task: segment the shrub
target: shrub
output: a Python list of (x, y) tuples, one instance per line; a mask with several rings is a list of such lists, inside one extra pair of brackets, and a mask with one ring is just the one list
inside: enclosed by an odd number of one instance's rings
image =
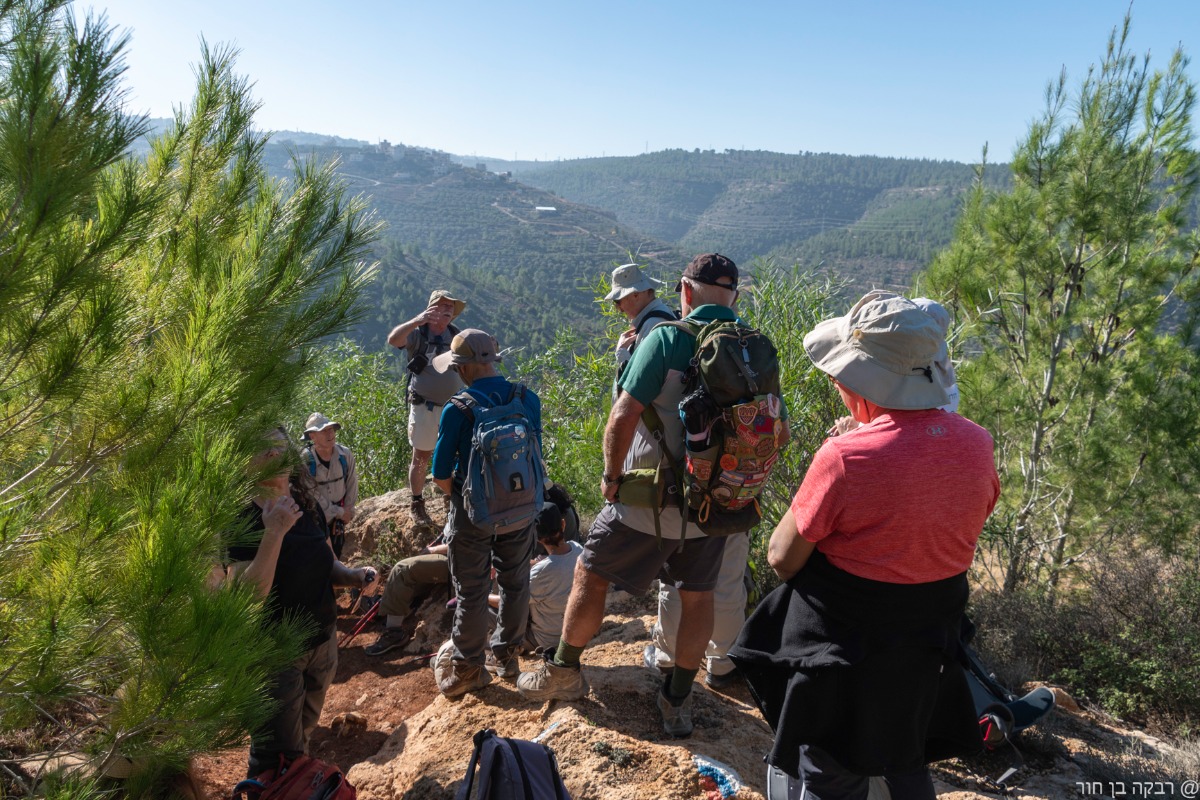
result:
[(1108, 553), (1080, 574), (1079, 585), (1054, 597), (1040, 590), (1027, 590), (1008, 598), (989, 593), (976, 597), (971, 605), (980, 633), (979, 645), (1002, 679), (1013, 685), (1037, 677), (1061, 682), (1116, 716), (1170, 731), (1193, 728), (1200, 717), (1200, 697), (1194, 692), (1200, 678), (1200, 567), (1187, 558), (1166, 558), (1149, 552)]

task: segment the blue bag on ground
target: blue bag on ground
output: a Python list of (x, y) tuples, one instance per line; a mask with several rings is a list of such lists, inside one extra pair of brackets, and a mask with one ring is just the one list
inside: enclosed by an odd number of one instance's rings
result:
[(545, 470), (536, 433), (530, 423), (524, 401), (525, 386), (517, 383), (507, 403), (488, 405), (493, 399), (467, 388), (449, 400), (472, 422), (473, 427), (470, 453), (462, 489), (463, 505), (472, 523), (484, 531), (497, 535), (522, 530), (532, 524), (544, 504)]
[(456, 796), (456, 800), (471, 800), (478, 765), (478, 788), (473, 800), (570, 800), (559, 773), (558, 764), (553, 751), (545, 745), (528, 741), (499, 737), (494, 730), (484, 729), (474, 735), (474, 749), (462, 784)]

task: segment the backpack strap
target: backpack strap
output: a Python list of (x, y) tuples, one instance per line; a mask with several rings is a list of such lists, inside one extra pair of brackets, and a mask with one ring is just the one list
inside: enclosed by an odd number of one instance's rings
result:
[(474, 425), (474, 414), (473, 409), (479, 402), (465, 390), (449, 398), (448, 402), (461, 412), (466, 418), (469, 424)]
[(304, 448), (301, 452), (301, 457), (307, 464), (310, 476), (315, 478), (316, 472), (316, 456), (311, 445)]
[(532, 798), (534, 794), (527, 767), (521, 755), (519, 747), (511, 738), (506, 737), (502, 739), (514, 758), (517, 765), (525, 797)]
[[(654, 485), (659, 486), (662, 479), (662, 466), (665, 458), (672, 467), (675, 478), (675, 488), (680, 500), (681, 527), (680, 532), (680, 548), (682, 550), (688, 518), (687, 483), (683, 477), (686, 472), (682, 459), (677, 459), (666, 442), (665, 425), (652, 403), (644, 407), (641, 417), (643, 423), (660, 448), (660, 458), (656, 469)], [(661, 509), (657, 505), (654, 509), (654, 521), (656, 540), (660, 550), (662, 540), (660, 519)]]
[(465, 800), (469, 798), (475, 777), (476, 769), (481, 753), (484, 741), (496, 735), (492, 729), (483, 729), (476, 733), (473, 738), (474, 748), (469, 761), (463, 786), (457, 795), (455, 800)]
[(671, 322), (678, 321), (679, 318), (672, 312), (659, 309), (654, 309), (643, 318), (636, 328), (636, 334), (640, 335), (642, 330), (650, 319), (659, 319)]

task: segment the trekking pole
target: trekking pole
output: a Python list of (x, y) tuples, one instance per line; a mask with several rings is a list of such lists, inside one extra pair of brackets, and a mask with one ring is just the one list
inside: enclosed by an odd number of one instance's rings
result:
[(340, 648), (346, 646), (365, 628), (368, 623), (376, 617), (380, 603), (374, 603), (356, 624), (354, 628), (339, 641), (338, 646)]

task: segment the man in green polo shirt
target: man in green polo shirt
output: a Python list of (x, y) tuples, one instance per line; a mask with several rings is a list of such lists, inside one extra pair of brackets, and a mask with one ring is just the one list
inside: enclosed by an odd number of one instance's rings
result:
[[(657, 527), (654, 510), (620, 502), (620, 477), (631, 470), (669, 465), (672, 461), (641, 421), (643, 409), (652, 404), (664, 426), (664, 441), (677, 456), (684, 451), (684, 432), (677, 408), (685, 387), (681, 379), (694, 353), (694, 337), (674, 326), (658, 325), (639, 344), (618, 382), (618, 395), (604, 433), (604, 469), (601, 490), (607, 502), (591, 528), (577, 564), (560, 643), (536, 672), (524, 673), (517, 680), (519, 692), (528, 700), (580, 699), (588, 692), (579, 657), (602, 623), (607, 588), (612, 584), (633, 594), (643, 594), (655, 578), (679, 590), (680, 609), (674, 667), (667, 673), (656, 697), (666, 733), (683, 738), (692, 732), (691, 689), (713, 631), (713, 596), (726, 539), (706, 537), (694, 523), (684, 524), (680, 510), (671, 504), (660, 512)], [(736, 318), (733, 308), (738, 296), (738, 270), (731, 260), (718, 254), (704, 254), (691, 261), (677, 286), (685, 318), (706, 322)], [(682, 548), (681, 532), (688, 543)]]

